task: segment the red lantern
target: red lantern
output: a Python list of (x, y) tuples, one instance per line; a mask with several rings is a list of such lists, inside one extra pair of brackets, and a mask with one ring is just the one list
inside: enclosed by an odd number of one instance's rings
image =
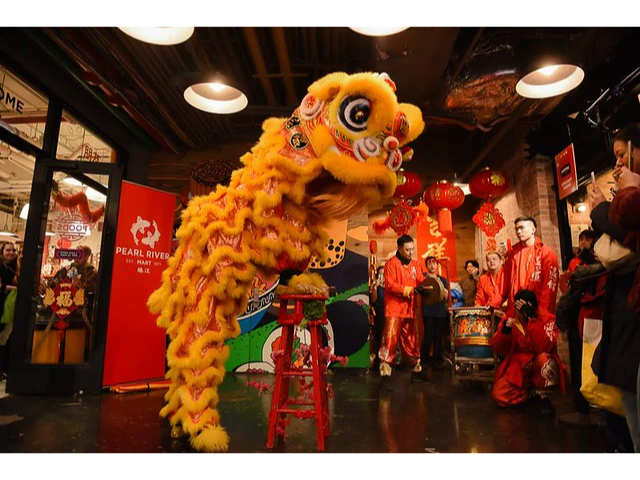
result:
[(488, 199), (495, 198), (505, 193), (509, 185), (507, 180), (504, 174), (498, 171), (493, 171), (487, 167), (474, 175), (469, 182), (469, 187), (471, 194), (479, 198)]
[(416, 173), (410, 172), (403, 172), (398, 175), (398, 183), (395, 191), (393, 196), (397, 198), (410, 198), (416, 195), (420, 192), (421, 188), (421, 181), (419, 177)]
[(437, 209), (437, 217), (439, 228), (442, 233), (449, 233), (453, 231), (451, 215), (451, 210), (458, 208), (464, 203), (464, 195), (462, 189), (448, 182), (443, 180), (432, 185), (424, 192), (423, 197), (424, 201), (430, 209)]

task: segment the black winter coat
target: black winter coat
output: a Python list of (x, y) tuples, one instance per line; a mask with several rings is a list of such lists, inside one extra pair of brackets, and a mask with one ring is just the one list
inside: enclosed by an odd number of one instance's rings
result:
[[(618, 274), (614, 272), (608, 275), (606, 287), (602, 337), (599, 354), (594, 360), (594, 371), (598, 374), (600, 382), (616, 386), (632, 392), (636, 392), (638, 371), (640, 364), (640, 315), (628, 307), (627, 300), (635, 275), (635, 268), (631, 272)], [(627, 231), (609, 221), (608, 214), (610, 202), (603, 202), (591, 212), (592, 226), (598, 233), (606, 233), (618, 241), (623, 241)], [(599, 365), (596, 364), (599, 359)]]

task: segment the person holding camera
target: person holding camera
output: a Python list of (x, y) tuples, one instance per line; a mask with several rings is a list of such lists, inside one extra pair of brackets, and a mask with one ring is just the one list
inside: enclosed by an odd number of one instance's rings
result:
[(515, 316), (505, 315), (491, 341), (494, 353), (503, 359), (497, 369), (494, 384), (491, 391), (491, 397), (499, 407), (509, 407), (527, 403), (538, 407), (540, 413), (547, 415), (555, 415), (555, 410), (548, 396), (548, 392), (559, 385), (564, 393), (565, 384), (564, 365), (557, 352), (557, 330), (554, 316), (538, 317), (538, 299), (532, 290), (519, 290), (514, 297)]

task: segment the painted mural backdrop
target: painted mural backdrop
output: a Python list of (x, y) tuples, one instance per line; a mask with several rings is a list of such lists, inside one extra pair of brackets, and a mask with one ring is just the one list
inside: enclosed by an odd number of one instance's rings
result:
[[(312, 271), (320, 273), (328, 285), (335, 287), (337, 294), (326, 301), (328, 322), (324, 343), (331, 346), (335, 355), (349, 357), (347, 368), (364, 368), (369, 366), (368, 280), (367, 216), (364, 212), (344, 221), (333, 224), (328, 231), (330, 239), (324, 250), (330, 255), (325, 263), (313, 258), (310, 265)], [(238, 318), (242, 334), (226, 343), (232, 348), (226, 364), (227, 371), (242, 372), (252, 370), (274, 371), (274, 363), (270, 353), (279, 349), (281, 327), (277, 324), (278, 300), (274, 293), (280, 279), (277, 275), (273, 278), (262, 278), (258, 276), (254, 279), (254, 294), (244, 314)], [(298, 331), (298, 341), (309, 344), (310, 340), (308, 331)]]

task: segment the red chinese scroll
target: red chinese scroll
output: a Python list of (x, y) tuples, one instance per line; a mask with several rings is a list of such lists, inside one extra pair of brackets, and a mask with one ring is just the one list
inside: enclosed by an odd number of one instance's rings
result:
[(424, 271), (426, 271), (426, 267), (424, 263), (425, 258), (432, 255), (439, 259), (445, 257), (449, 257), (449, 273), (451, 281), (457, 281), (456, 255), (455, 244), (455, 232), (443, 233), (439, 231), (437, 220), (428, 216), (426, 221), (417, 224), (417, 249), (418, 259)]

